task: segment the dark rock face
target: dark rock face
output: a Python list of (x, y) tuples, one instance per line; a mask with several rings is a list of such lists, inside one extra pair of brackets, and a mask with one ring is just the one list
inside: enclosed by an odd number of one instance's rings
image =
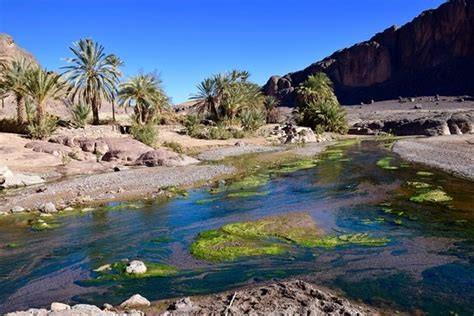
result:
[(474, 115), (470, 112), (461, 112), (457, 113), (443, 112), (444, 113), (434, 114), (427, 113), (425, 117), (411, 118), (389, 118), (372, 121), (365, 121), (357, 123), (350, 129), (350, 133), (355, 134), (369, 135), (377, 134), (382, 132), (389, 133), (400, 136), (417, 135), (433, 136), (448, 135), (456, 135), (469, 134), (474, 132)]
[(283, 77), (272, 76), (264, 87), (264, 92), (279, 98), (284, 106), (294, 106), (294, 89), (310, 75), (319, 72), (324, 72), (333, 80), (338, 98), (344, 104), (353, 104), (375, 100), (393, 99), (399, 96), (433, 95), (437, 94), (448, 95), (474, 94), (474, 0), (451, 0), (434, 10), (425, 11), (411, 22), (399, 28), (392, 27), (376, 35), (369, 40), (337, 52), (321, 61), (311, 65), (304, 70), (288, 74)]

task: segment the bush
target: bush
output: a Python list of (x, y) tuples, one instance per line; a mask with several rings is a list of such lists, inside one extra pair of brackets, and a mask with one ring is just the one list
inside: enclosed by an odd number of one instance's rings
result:
[(58, 122), (57, 118), (56, 118), (52, 116), (46, 116), (44, 119), (39, 122), (35, 121), (32, 121), (28, 126), (28, 131), (31, 138), (36, 139), (44, 139), (49, 137), (53, 134), (57, 127)]
[(154, 124), (150, 123), (143, 125), (137, 124), (133, 124), (131, 128), (131, 135), (137, 140), (149, 146), (154, 147), (156, 143), (158, 135), (158, 133), (156, 129)]
[(185, 120), (184, 125), (186, 129), (186, 134), (192, 137), (195, 137), (192, 135), (195, 135), (200, 126), (199, 126), (200, 121), (198, 117), (194, 115), (187, 115)]
[(225, 140), (232, 138), (233, 136), (232, 132), (231, 132), (222, 125), (219, 125), (215, 127), (210, 127), (209, 130), (208, 135), (208, 139), (212, 139)]
[(299, 112), (299, 124), (310, 127), (318, 133), (325, 132), (347, 133), (348, 127), (344, 109), (338, 104), (330, 102), (310, 102), (304, 107), (300, 107)]
[(183, 154), (184, 152), (184, 150), (181, 144), (177, 143), (178, 142), (171, 141), (169, 142), (167, 141), (162, 144), (165, 148), (166, 147), (179, 154)]
[(243, 111), (240, 117), (240, 119), (242, 127), (245, 131), (255, 131), (260, 127), (264, 125), (266, 120), (265, 115), (263, 112), (257, 109), (252, 109)]
[(75, 104), (71, 110), (72, 120), (74, 124), (78, 127), (82, 128), (85, 127), (88, 118), (91, 112), (91, 108), (87, 105), (83, 104), (77, 104), (76, 106)]

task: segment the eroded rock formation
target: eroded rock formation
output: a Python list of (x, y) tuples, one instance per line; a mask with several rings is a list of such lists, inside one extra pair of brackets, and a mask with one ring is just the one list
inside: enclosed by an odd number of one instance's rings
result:
[(319, 72), (325, 72), (333, 80), (338, 98), (344, 104), (353, 104), (375, 100), (391, 99), (400, 96), (433, 95), (437, 94), (448, 95), (474, 94), (474, 0), (450, 0), (436, 9), (425, 11), (412, 21), (399, 28), (391, 27), (373, 37), (369, 40), (339, 51), (303, 70), (288, 74), (282, 77), (272, 76), (264, 87), (265, 94), (277, 96), (285, 106), (294, 106), (294, 89), (310, 75)]

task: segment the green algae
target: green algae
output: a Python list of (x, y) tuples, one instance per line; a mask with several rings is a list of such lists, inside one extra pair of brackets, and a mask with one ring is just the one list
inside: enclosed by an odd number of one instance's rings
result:
[(268, 182), (270, 178), (269, 175), (261, 174), (256, 174), (258, 175), (254, 175), (248, 176), (238, 181), (233, 182), (226, 188), (231, 191), (240, 190), (246, 190), (256, 188), (264, 185)]
[(245, 198), (257, 196), (265, 196), (269, 194), (269, 191), (260, 192), (252, 191), (239, 191), (241, 192), (236, 192), (230, 193), (226, 196), (229, 198)]
[(9, 243), (4, 246), (4, 248), (9, 249), (15, 249), (20, 247), (21, 245), (19, 243), (11, 242), (13, 243)]
[(381, 168), (388, 170), (397, 170), (398, 168), (398, 167), (390, 165), (393, 159), (392, 157), (386, 157), (377, 161), (376, 165)]
[(286, 251), (287, 249), (284, 245), (252, 239), (245, 238), (229, 234), (221, 230), (211, 230), (200, 233), (195, 241), (191, 246), (191, 254), (196, 258), (208, 261), (233, 261), (240, 258), (245, 257), (269, 255), (277, 255)]
[(207, 199), (200, 199), (195, 201), (195, 204), (202, 205), (211, 203), (216, 201), (220, 199), (218, 198), (209, 198)]
[(187, 190), (186, 189), (175, 186), (167, 186), (162, 189), (168, 193), (168, 194), (172, 196), (176, 196), (187, 197), (189, 194)]
[(33, 231), (35, 231), (39, 232), (54, 229), (59, 227), (60, 226), (58, 222), (56, 222), (53, 218), (47, 217), (49, 218), (44, 217), (46, 218), (37, 218), (30, 221), (30, 226)]
[(321, 238), (309, 241), (309, 240), (302, 244), (303, 246), (312, 247), (333, 248), (351, 245), (367, 246), (372, 247), (377, 247), (384, 246), (391, 241), (387, 238), (377, 237), (373, 237), (366, 233), (357, 233), (355, 234), (348, 234), (329, 236), (325, 236)]
[(407, 183), (408, 185), (417, 189), (424, 189), (429, 188), (432, 186), (429, 184), (424, 182), (420, 182), (414, 181), (413, 182), (409, 181)]
[(270, 172), (278, 174), (292, 173), (297, 171), (302, 170), (308, 169), (316, 167), (319, 161), (320, 160), (312, 159), (301, 159), (303, 160), (293, 161), (295, 162), (286, 163), (281, 165), (277, 168), (270, 169)]
[(445, 192), (440, 189), (434, 189), (436, 190), (432, 190), (420, 193), (416, 195), (411, 197), (410, 200), (411, 201), (418, 203), (430, 202), (435, 203), (451, 201), (453, 198), (451, 197)]
[(210, 261), (231, 261), (243, 257), (281, 254), (286, 251), (290, 245), (309, 247), (333, 248), (350, 245), (373, 246), (384, 246), (390, 241), (385, 238), (375, 238), (363, 233), (335, 235), (325, 235), (316, 225), (313, 219), (308, 214), (299, 212), (276, 216), (267, 217), (260, 220), (227, 224), (216, 230), (201, 232), (191, 246), (191, 254), (199, 259)]
[(157, 237), (151, 240), (151, 242), (156, 243), (166, 243), (171, 241), (171, 238), (167, 236), (160, 236), (158, 237)]
[(348, 138), (350, 139), (339, 140), (336, 144), (331, 146), (330, 148), (339, 149), (345, 149), (345, 148), (360, 144), (360, 139), (356, 138)]
[(416, 174), (420, 176), (427, 176), (425, 177), (433, 176), (434, 174), (434, 173), (426, 171), (418, 171)]
[(157, 277), (166, 277), (175, 275), (178, 273), (178, 269), (174, 267), (165, 264), (157, 263), (145, 263), (147, 270), (144, 274), (131, 274), (126, 272), (126, 270), (128, 263), (121, 261), (109, 265), (104, 268), (98, 270), (94, 270), (99, 274), (95, 279), (97, 281), (116, 281), (130, 279), (135, 279)]

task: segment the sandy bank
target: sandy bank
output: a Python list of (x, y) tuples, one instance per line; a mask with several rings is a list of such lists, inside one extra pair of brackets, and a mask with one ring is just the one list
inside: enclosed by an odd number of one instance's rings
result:
[(401, 140), (396, 142), (393, 147), (393, 151), (400, 155), (404, 159), (413, 162), (424, 164), (470, 180), (474, 181), (474, 135), (453, 135), (449, 136), (443, 136), (424, 138)]

